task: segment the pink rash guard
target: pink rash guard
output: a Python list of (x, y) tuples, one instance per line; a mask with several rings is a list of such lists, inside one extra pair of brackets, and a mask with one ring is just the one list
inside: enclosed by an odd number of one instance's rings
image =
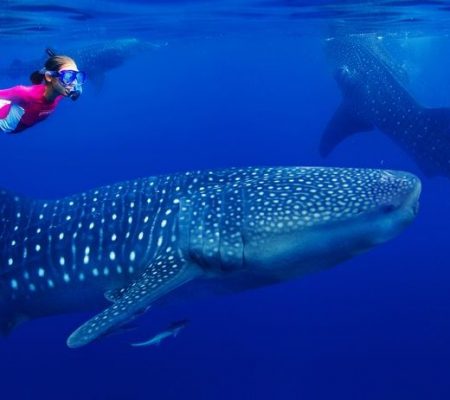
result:
[(0, 90), (0, 131), (11, 133), (15, 133), (20, 132), (36, 123), (41, 121), (48, 117), (55, 109), (62, 97), (58, 96), (53, 102), (49, 102), (44, 98), (45, 84), (43, 84), (28, 86), (16, 86), (8, 89)]

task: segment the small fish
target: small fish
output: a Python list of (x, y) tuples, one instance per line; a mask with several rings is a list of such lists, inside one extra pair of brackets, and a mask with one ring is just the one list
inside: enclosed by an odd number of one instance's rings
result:
[(184, 319), (184, 320), (177, 321), (170, 324), (168, 328), (162, 332), (157, 334), (150, 339), (146, 341), (137, 343), (131, 343), (131, 346), (136, 347), (150, 346), (155, 345), (160, 345), (161, 341), (172, 336), (176, 337), (181, 330), (188, 324), (188, 320)]

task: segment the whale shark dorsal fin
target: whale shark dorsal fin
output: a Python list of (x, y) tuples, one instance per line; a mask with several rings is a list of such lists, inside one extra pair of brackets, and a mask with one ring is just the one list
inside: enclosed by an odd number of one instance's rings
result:
[(373, 130), (374, 128), (373, 124), (358, 117), (353, 109), (349, 105), (347, 102), (342, 102), (329, 122), (322, 136), (320, 144), (320, 152), (323, 157), (327, 156), (341, 141), (355, 133)]
[(91, 342), (101, 336), (105, 335), (130, 321), (143, 312), (150, 306), (152, 302), (171, 291), (193, 279), (199, 274), (199, 270), (187, 263), (180, 253), (166, 252), (164, 254), (157, 257), (152, 262), (137, 279), (127, 286), (120, 297), (110, 306), (86, 322), (70, 335), (67, 341), (68, 347), (75, 348), (83, 346)]

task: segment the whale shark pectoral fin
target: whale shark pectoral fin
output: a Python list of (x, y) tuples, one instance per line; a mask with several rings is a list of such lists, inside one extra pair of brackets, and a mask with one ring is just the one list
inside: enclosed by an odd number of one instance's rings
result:
[(77, 348), (86, 345), (101, 336), (103, 336), (132, 320), (145, 311), (150, 306), (152, 302), (171, 291), (193, 279), (199, 274), (198, 270), (193, 266), (189, 264), (179, 255), (175, 255), (170, 253), (167, 253), (162, 256), (158, 256), (145, 270), (137, 279), (128, 286), (117, 300), (112, 305), (89, 320), (72, 333), (66, 342), (69, 348)]
[(371, 123), (358, 117), (352, 109), (344, 101), (339, 107), (329, 122), (322, 136), (320, 144), (320, 154), (325, 157), (342, 141), (349, 136), (355, 133), (360, 132), (369, 131), (373, 129), (374, 125)]

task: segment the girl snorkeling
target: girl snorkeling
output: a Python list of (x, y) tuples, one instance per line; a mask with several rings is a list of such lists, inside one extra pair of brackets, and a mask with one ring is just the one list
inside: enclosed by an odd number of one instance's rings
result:
[(33, 72), (30, 76), (32, 86), (16, 86), (8, 89), (0, 90), (0, 132), (11, 133), (17, 133), (22, 131), (47, 118), (56, 108), (60, 100), (64, 97), (68, 97), (75, 100), (82, 94), (82, 86), (86, 79), (86, 74), (79, 70), (74, 60), (67, 56), (57, 55), (49, 49), (47, 49), (48, 58), (44, 66), (41, 70)]

